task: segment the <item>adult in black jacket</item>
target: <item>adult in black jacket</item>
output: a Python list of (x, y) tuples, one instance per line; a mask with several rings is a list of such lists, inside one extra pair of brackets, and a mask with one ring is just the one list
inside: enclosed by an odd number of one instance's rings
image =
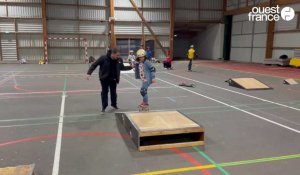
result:
[(105, 110), (108, 105), (108, 93), (110, 89), (111, 99), (111, 106), (116, 109), (118, 109), (117, 102), (117, 91), (116, 93), (117, 85), (120, 80), (120, 71), (123, 70), (129, 70), (133, 68), (129, 66), (124, 66), (123, 61), (120, 57), (120, 53), (118, 49), (114, 48), (110, 50), (109, 50), (106, 55), (101, 56), (97, 61), (92, 64), (87, 73), (87, 79), (89, 80), (91, 77), (91, 75), (95, 69), (99, 66), (100, 66), (99, 73), (99, 77), (102, 88), (101, 96), (102, 104), (102, 112), (105, 112)]

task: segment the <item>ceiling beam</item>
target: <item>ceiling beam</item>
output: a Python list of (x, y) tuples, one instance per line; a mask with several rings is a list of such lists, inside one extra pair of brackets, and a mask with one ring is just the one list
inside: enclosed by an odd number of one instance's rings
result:
[(167, 53), (165, 49), (160, 42), (158, 38), (155, 34), (153, 30), (152, 30), (150, 26), (147, 22), (144, 17), (139, 10), (139, 9), (134, 1), (135, 0), (130, 0), (131, 3), (135, 10), (138, 14), (142, 21), (146, 26), (147, 28), (150, 32), (152, 36), (155, 41), (159, 46), (165, 55), (166, 57), (167, 55)]
[(110, 47), (112, 48), (116, 47), (116, 39), (114, 25), (115, 27), (114, 11), (114, 0), (110, 0), (110, 22), (109, 20), (110, 26), (110, 32), (111, 40)]
[(48, 62), (48, 53), (47, 42), (48, 38), (47, 23), (46, 8), (46, 0), (42, 0), (41, 2), (42, 12), (42, 21), (43, 37), (44, 53), (44, 59), (47, 64)]
[(175, 12), (175, 0), (169, 0), (170, 2), (170, 31), (169, 44), (169, 48), (170, 58), (173, 58), (173, 54), (174, 38), (174, 28)]

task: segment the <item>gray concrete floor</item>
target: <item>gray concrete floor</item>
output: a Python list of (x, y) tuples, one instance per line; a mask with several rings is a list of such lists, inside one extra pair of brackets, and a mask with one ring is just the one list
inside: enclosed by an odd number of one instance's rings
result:
[[(126, 175), (165, 170), (170, 170), (212, 164), (209, 160), (192, 148), (179, 148), (175, 150), (165, 150), (142, 152), (138, 152), (131, 139), (123, 136), (122, 128), (116, 124), (113, 110), (109, 109), (105, 115), (100, 115), (99, 109), (100, 95), (98, 76), (96, 71), (90, 81), (84, 80), (87, 65), (53, 65), (0, 65), (0, 167), (12, 166), (35, 163), (37, 175), (48, 175), (52, 172), (63, 89), (66, 80), (66, 97), (59, 171), (61, 175)], [(225, 172), (215, 167), (205, 170), (198, 170), (169, 173), (186, 175), (203, 174), (219, 175), (223, 174), (240, 175), (300, 175), (300, 85), (292, 86), (282, 85), (283, 79), (265, 76), (206, 67), (199, 65), (194, 68), (194, 72), (186, 72), (187, 62), (175, 62), (174, 66), (175, 70), (167, 71), (156, 65), (158, 82), (150, 88), (150, 110), (178, 110), (205, 127), (206, 131), (206, 145), (198, 148), (215, 162), (219, 164), (239, 161), (291, 155), (284, 160), (275, 160), (269, 161), (265, 159), (261, 162), (225, 166)], [(140, 82), (134, 79), (133, 74), (122, 74), (121, 82), (118, 87), (118, 104), (121, 109), (117, 112), (135, 111), (141, 99), (139, 93)], [(273, 90), (248, 91), (229, 86), (224, 81), (232, 77), (252, 77), (260, 80), (274, 88)], [(174, 86), (182, 82), (196, 84), (195, 88), (181, 88)]]

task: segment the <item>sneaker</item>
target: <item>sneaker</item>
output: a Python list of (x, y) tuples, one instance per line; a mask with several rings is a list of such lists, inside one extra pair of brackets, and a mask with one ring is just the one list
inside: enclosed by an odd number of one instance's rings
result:
[(110, 105), (116, 110), (120, 109), (117, 107), (119, 106), (114, 105)]
[(141, 107), (148, 107), (149, 105), (150, 104), (146, 104), (143, 102), (138, 106)]
[(105, 114), (105, 109), (102, 109), (100, 113), (101, 115)]

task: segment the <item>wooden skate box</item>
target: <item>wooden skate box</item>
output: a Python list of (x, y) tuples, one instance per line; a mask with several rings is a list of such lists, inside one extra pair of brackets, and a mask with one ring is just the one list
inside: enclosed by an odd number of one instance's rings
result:
[(34, 164), (30, 165), (22, 165), (14, 167), (12, 167), (0, 168), (0, 175), (34, 175)]
[(117, 119), (124, 127), (127, 132), (131, 137), (133, 141), (136, 145), (139, 151), (155, 150), (160, 149), (166, 149), (176, 147), (186, 147), (191, 146), (204, 145), (204, 128), (182, 114), (176, 111), (165, 111), (161, 112), (150, 112), (142, 113), (136, 112), (124, 113), (120, 113), (116, 114)]

